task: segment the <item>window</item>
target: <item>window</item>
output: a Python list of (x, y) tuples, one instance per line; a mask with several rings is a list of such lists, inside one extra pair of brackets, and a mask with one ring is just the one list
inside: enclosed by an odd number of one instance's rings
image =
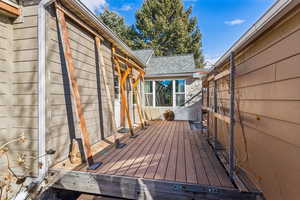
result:
[(176, 80), (175, 83), (175, 87), (176, 85), (175, 90), (176, 106), (183, 106), (183, 105), (185, 102), (185, 80)]
[(173, 106), (173, 81), (171, 80), (165, 80), (161, 81), (156, 81), (155, 84), (155, 100), (156, 106), (166, 107), (170, 107)]
[(115, 99), (119, 99), (119, 80), (118, 76), (114, 76), (114, 89)]
[(145, 81), (144, 87), (145, 99), (145, 106), (153, 106), (153, 86), (152, 81)]

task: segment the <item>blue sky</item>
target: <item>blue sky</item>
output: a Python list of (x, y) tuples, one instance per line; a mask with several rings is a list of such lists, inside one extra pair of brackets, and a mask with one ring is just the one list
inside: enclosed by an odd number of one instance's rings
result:
[[(198, 17), (199, 25), (202, 35), (203, 51), (205, 58), (208, 62), (215, 62), (248, 28), (277, 0), (183, 0), (185, 6), (187, 7), (191, 5), (193, 6), (193, 11), (192, 15)], [(98, 10), (98, 12), (105, 7), (106, 7), (117, 12), (124, 17), (127, 24), (133, 24), (135, 20), (135, 11), (141, 7), (143, 0), (82, 0), (92, 11)]]

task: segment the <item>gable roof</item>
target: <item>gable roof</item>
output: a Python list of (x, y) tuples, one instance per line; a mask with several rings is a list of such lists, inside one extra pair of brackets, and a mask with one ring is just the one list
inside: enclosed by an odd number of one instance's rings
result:
[(151, 58), (154, 53), (154, 50), (150, 49), (143, 49), (141, 50), (136, 50), (135, 49), (134, 54), (147, 65)]
[(152, 57), (149, 62), (146, 68), (146, 76), (151, 75), (159, 75), (174, 74), (191, 73), (195, 72), (196, 68), (195, 67), (194, 57), (192, 54), (187, 54), (189, 55), (168, 56), (156, 57)]

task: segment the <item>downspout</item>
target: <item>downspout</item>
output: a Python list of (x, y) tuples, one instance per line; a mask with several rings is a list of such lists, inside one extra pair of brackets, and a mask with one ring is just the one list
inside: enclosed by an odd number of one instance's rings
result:
[(41, 0), (38, 6), (38, 72), (39, 70), (38, 77), (39, 80), (38, 85), (38, 103), (39, 101), (38, 110), (38, 164), (38, 177), (31, 182), (25, 189), (19, 192), (15, 198), (15, 200), (23, 200), (27, 199), (30, 195), (30, 190), (39, 186), (44, 180), (47, 174), (48, 169), (48, 165), (46, 149), (46, 115), (47, 117), (46, 108), (46, 7), (56, 0)]
[(38, 67), (39, 75), (38, 73), (39, 85), (39, 96), (38, 100), (39, 104), (38, 109), (39, 116), (38, 121), (38, 134), (39, 132), (38, 141), (38, 152), (39, 160), (38, 158), (39, 165), (37, 182), (42, 182), (48, 170), (48, 163), (46, 153), (46, 117), (47, 119), (46, 106), (47, 102), (46, 97), (46, 7), (56, 0), (43, 0), (39, 3), (38, 10)]

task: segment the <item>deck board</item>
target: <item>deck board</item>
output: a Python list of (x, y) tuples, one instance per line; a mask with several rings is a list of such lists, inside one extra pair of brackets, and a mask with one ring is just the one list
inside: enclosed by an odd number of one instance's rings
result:
[[(188, 121), (176, 121), (172, 122), (162, 121), (154, 121), (146, 130), (142, 130), (137, 138), (124, 140), (127, 145), (121, 149), (117, 149), (113, 148), (103, 155), (98, 156), (97, 160), (102, 161), (103, 165), (94, 172), (100, 174), (114, 175), (149, 179), (153, 179), (206, 185), (227, 187), (234, 188), (223, 167), (215, 155), (210, 146), (199, 131), (191, 131)], [(85, 171), (84, 167), (78, 171)]]

